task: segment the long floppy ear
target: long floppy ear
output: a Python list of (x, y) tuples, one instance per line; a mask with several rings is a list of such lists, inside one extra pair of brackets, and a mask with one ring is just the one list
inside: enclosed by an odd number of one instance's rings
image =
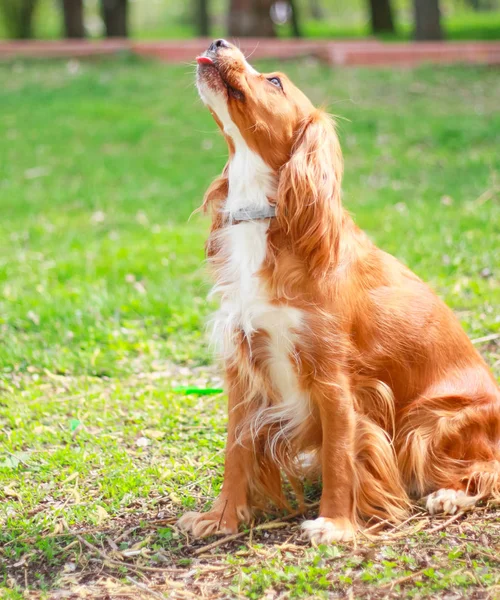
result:
[(290, 238), (294, 252), (301, 255), (307, 262), (311, 273), (319, 277), (324, 276), (337, 257), (344, 211), (341, 204), (341, 184), (343, 165), (340, 147), (333, 120), (323, 111), (317, 110), (307, 119), (298, 135), (289, 160), (280, 170), (277, 198), (277, 219)]
[(202, 211), (206, 213), (210, 212), (212, 220), (210, 235), (205, 245), (206, 254), (209, 258), (214, 256), (217, 252), (216, 232), (223, 226), (223, 218), (222, 205), (227, 198), (229, 190), (229, 181), (228, 177), (229, 161), (225, 166), (221, 174), (211, 183), (204, 196), (203, 203), (195, 212)]
[(202, 204), (196, 211), (200, 210), (206, 213), (211, 210), (214, 217), (216, 213), (218, 213), (222, 203), (228, 197), (229, 183), (228, 177), (229, 161), (224, 167), (221, 175), (215, 178), (208, 188), (204, 196)]

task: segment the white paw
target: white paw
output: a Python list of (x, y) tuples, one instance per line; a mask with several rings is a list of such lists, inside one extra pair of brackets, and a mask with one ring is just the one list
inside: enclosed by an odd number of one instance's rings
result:
[(473, 506), (477, 501), (477, 496), (467, 496), (464, 491), (460, 490), (459, 491), (451, 489), (441, 489), (427, 496), (426, 507), (429, 513), (432, 515), (439, 513), (454, 515), (458, 511)]
[(301, 527), (303, 532), (303, 537), (307, 538), (313, 545), (322, 544), (326, 544), (334, 542), (343, 542), (351, 540), (355, 537), (355, 530), (352, 524), (348, 519), (342, 518), (332, 519), (323, 517), (319, 517), (313, 520), (308, 520), (303, 523)]

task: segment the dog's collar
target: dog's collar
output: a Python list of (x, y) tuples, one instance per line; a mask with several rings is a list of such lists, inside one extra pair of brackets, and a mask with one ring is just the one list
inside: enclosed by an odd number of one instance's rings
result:
[(230, 220), (235, 222), (259, 220), (273, 218), (276, 216), (276, 206), (270, 205), (264, 208), (248, 208), (240, 209), (234, 212), (230, 212)]

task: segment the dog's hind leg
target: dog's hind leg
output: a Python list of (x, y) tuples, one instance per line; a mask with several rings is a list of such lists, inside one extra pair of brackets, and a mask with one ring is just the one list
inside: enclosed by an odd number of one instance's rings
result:
[(400, 472), (408, 490), (417, 497), (426, 497), (426, 507), (431, 514), (439, 513), (452, 514), (471, 507), (481, 499), (500, 496), (500, 396), (494, 394), (473, 397), (447, 396), (420, 399), (412, 403), (401, 416), (397, 428), (396, 447)]
[(471, 464), (461, 475), (454, 488), (442, 488), (430, 494), (426, 500), (426, 507), (430, 514), (444, 513), (445, 514), (454, 514), (461, 510), (465, 510), (473, 506), (480, 500), (484, 498), (500, 496), (500, 461), (493, 460), (488, 462), (484, 461)]

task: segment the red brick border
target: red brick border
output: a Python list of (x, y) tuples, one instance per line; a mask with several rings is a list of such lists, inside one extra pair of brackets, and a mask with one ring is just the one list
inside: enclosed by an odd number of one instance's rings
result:
[[(273, 39), (265, 38), (246, 38), (238, 40), (238, 45), (245, 54), (253, 59), (271, 58), (278, 59), (291, 59), (303, 56), (325, 56), (324, 52), (331, 42), (314, 40)], [(134, 52), (140, 55), (155, 57), (167, 62), (192, 62), (195, 57), (206, 49), (212, 40), (206, 39), (196, 39), (187, 41), (133, 42), (131, 47)], [(366, 50), (374, 45), (378, 45), (379, 41), (367, 39), (369, 40), (343, 41), (338, 43), (347, 49), (354, 46)]]
[(0, 59), (9, 59), (17, 57), (44, 58), (72, 58), (96, 56), (115, 54), (121, 51), (128, 51), (130, 48), (130, 42), (126, 40), (118, 39), (114, 40), (86, 41), (67, 40), (49, 41), (41, 40), (0, 42)]
[[(383, 43), (373, 39), (361, 40), (344, 40), (332, 41), (328, 40), (258, 39), (247, 38), (241, 40), (240, 45), (245, 54), (254, 58), (290, 59), (305, 56), (316, 56), (335, 66), (397, 66), (410, 67), (424, 63), (441, 64), (459, 63), (500, 65), (500, 41), (486, 42), (465, 41), (455, 42)], [(73, 58), (109, 55), (124, 51), (173, 63), (189, 63), (208, 46), (210, 39), (147, 42), (116, 39), (118, 40), (84, 41), (60, 40), (56, 41), (0, 42), (0, 59), (11, 59), (15, 57), (50, 58)]]
[(411, 67), (426, 63), (433, 64), (477, 64), (500, 65), (500, 42), (430, 42), (406, 43), (392, 43), (380, 44), (367, 48), (343, 46), (334, 42), (327, 45), (324, 57), (331, 65), (368, 66), (396, 66)]

